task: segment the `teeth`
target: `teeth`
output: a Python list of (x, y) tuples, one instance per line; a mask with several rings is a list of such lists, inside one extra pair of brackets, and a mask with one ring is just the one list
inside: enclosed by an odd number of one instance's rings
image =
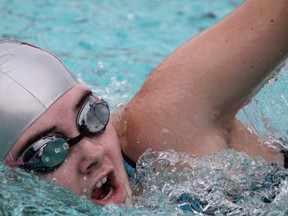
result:
[(96, 188), (100, 188), (102, 185), (101, 181), (99, 181), (98, 183), (97, 181)]
[(104, 177), (101, 181), (102, 185), (106, 183), (107, 181), (107, 177)]
[(102, 177), (104, 178), (102, 179), (98, 182), (96, 184), (96, 188), (98, 188), (103, 187), (101, 186), (107, 182), (107, 176), (104, 176), (106, 177)]

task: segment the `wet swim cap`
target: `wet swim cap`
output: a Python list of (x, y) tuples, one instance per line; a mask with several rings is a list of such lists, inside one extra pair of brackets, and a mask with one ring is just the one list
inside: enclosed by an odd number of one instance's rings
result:
[(62, 95), (77, 83), (74, 77), (58, 58), (51, 54), (41, 49), (28, 44), (14, 41), (0, 41), (0, 160), (3, 160), (7, 153), (24, 131)]

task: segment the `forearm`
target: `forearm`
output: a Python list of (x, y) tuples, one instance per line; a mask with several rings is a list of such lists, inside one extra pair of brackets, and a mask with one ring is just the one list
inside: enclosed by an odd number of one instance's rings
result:
[(237, 9), (231, 14), (215, 25), (202, 33), (193, 38), (178, 49), (163, 62), (155, 71), (151, 73), (151, 80), (160, 80), (164, 83), (177, 90), (177, 86), (188, 87), (186, 100), (192, 99), (196, 95), (203, 100), (203, 105), (211, 107), (212, 110), (218, 110), (228, 112), (235, 114), (238, 110), (257, 89), (265, 79), (283, 60), (287, 58), (288, 46), (288, 0), (251, 0), (246, 2)]
[[(211, 29), (218, 36), (215, 42), (220, 44), (223, 48), (218, 54), (216, 49), (214, 62), (215, 68), (220, 67), (216, 72), (218, 77), (214, 80), (220, 83), (215, 89), (224, 90), (227, 94), (221, 94), (221, 92), (213, 91), (212, 94), (223, 95), (223, 98), (218, 98), (220, 103), (219, 106), (226, 106), (242, 98), (242, 102), (247, 101), (247, 98), (254, 95), (266, 80), (265, 78), (269, 76), (277, 66), (287, 58), (288, 50), (288, 0), (281, 1), (263, 0), (250, 0), (245, 3), (229, 17), (217, 26)], [(239, 104), (239, 108), (243, 104)], [(226, 87), (221, 87), (223, 85)]]

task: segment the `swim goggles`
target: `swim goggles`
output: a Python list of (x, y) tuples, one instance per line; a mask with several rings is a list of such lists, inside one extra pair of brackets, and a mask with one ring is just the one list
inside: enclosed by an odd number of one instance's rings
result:
[(105, 130), (109, 120), (110, 112), (108, 104), (102, 99), (97, 101), (93, 96), (90, 96), (85, 102), (82, 106), (77, 116), (77, 120), (76, 122), (78, 130), (80, 133), (79, 135), (73, 138), (66, 137), (62, 137), (56, 134), (53, 134), (43, 137), (35, 142), (24, 151), (18, 158), (18, 167), (19, 167), (28, 171), (32, 171), (38, 173), (45, 173), (53, 170), (62, 164), (65, 160), (68, 154), (70, 147), (75, 145), (85, 137), (88, 135), (97, 135), (103, 133)]

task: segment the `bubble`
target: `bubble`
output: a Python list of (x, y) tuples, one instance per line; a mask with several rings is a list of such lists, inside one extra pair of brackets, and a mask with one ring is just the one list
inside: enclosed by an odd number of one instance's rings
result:
[(87, 180), (87, 176), (84, 176), (83, 179), (85, 182)]
[(105, 67), (104, 66), (104, 63), (102, 62), (98, 62), (98, 66), (101, 68)]
[(87, 199), (86, 195), (83, 195), (80, 197), (81, 201), (85, 201)]
[(126, 15), (128, 16), (127, 17), (129, 20), (133, 20), (134, 18), (134, 14), (130, 13)]
[(47, 156), (45, 159), (46, 162), (49, 162), (50, 160), (49, 156), (48, 158)]
[(161, 133), (168, 134), (170, 132), (169, 129), (166, 128), (162, 128), (161, 131)]
[(54, 149), (55, 153), (58, 153), (62, 150), (60, 148), (56, 148)]
[(55, 183), (57, 183), (57, 178), (52, 178), (52, 182)]
[(2, 194), (3, 198), (7, 199), (11, 197), (11, 194), (8, 192), (3, 192)]
[(119, 103), (115, 106), (118, 108), (121, 108), (125, 106), (125, 103)]
[(68, 143), (64, 143), (63, 145), (63, 149), (66, 150), (70, 149), (69, 148), (69, 147)]

